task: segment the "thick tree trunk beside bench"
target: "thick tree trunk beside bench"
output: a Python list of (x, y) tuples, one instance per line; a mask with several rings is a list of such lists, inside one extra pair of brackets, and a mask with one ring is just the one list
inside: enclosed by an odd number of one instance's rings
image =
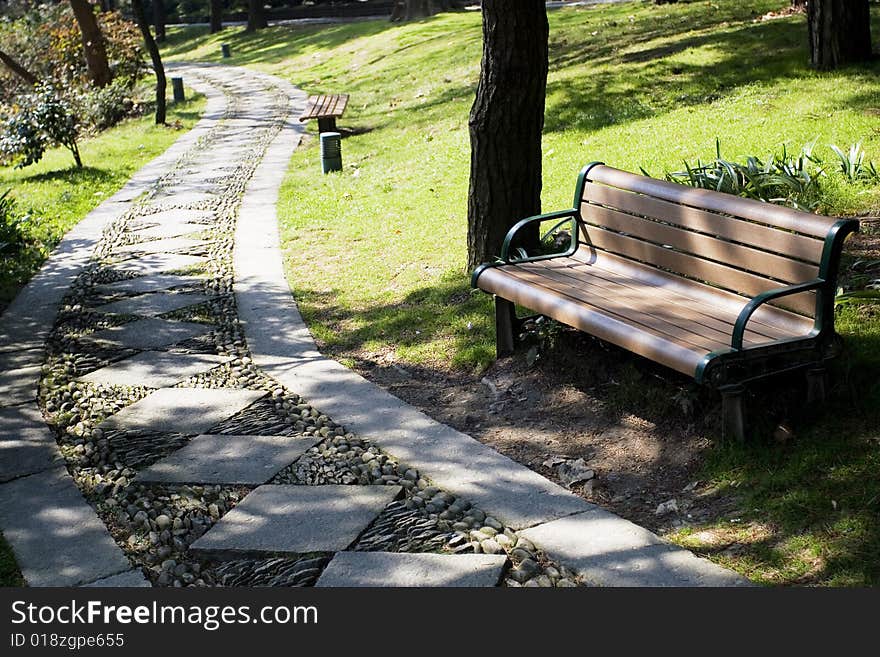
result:
[[(814, 401), (824, 397), (824, 364), (840, 341), (834, 330), (834, 296), (842, 246), (847, 235), (859, 229), (857, 220), (826, 217), (701, 189), (696, 189), (641, 176), (596, 163), (584, 167), (578, 181), (572, 209), (524, 219), (509, 231), (498, 261), (480, 266), (473, 274), (472, 285), (495, 295), (498, 355), (513, 351), (519, 328), (514, 309), (516, 304), (586, 332), (687, 375), (722, 392), (724, 433), (743, 440), (742, 393), (747, 382), (794, 369), (808, 369), (808, 396)], [(519, 230), (536, 222), (570, 227), (571, 239), (566, 252), (532, 255), (511, 248)]]

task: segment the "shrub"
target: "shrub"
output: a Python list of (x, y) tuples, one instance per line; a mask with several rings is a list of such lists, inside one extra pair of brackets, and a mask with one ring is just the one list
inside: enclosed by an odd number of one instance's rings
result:
[(744, 164), (727, 160), (721, 157), (720, 144), (716, 139), (716, 159), (705, 165), (699, 159), (694, 167), (685, 162), (685, 171), (666, 173), (665, 178), (672, 182), (721, 192), (810, 211), (815, 210), (820, 200), (819, 178), (825, 174), (820, 161), (812, 155), (813, 144), (806, 145), (796, 157), (790, 156), (784, 146), (782, 155), (770, 154), (763, 161), (756, 156), (748, 156)]
[(25, 235), (24, 228), (29, 219), (29, 215), (23, 215), (18, 212), (13, 198), (10, 196), (11, 190), (7, 190), (0, 195), (0, 252), (19, 247), (25, 242)]
[(102, 88), (94, 88), (76, 97), (76, 113), (81, 124), (97, 131), (104, 130), (114, 125), (137, 109), (137, 105), (132, 99), (132, 89), (126, 80), (116, 78), (108, 85)]
[(71, 106), (67, 100), (50, 85), (44, 84), (38, 86), (33, 93), (24, 96), (17, 112), (6, 120), (0, 140), (0, 156), (5, 160), (14, 162), (17, 168), (22, 168), (38, 162), (42, 157), (46, 149), (57, 144), (66, 147), (72, 154), (78, 168), (82, 166), (77, 144), (79, 128)]

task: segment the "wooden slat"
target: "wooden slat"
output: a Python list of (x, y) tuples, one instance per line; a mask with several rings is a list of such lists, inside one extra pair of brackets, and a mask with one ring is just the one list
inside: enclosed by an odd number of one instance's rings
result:
[[(582, 247), (570, 258), (588, 267), (607, 272), (612, 275), (632, 279), (634, 284), (655, 286), (685, 298), (691, 299), (700, 305), (717, 309), (719, 316), (729, 317), (733, 322), (747, 302), (748, 298), (736, 293), (703, 284), (612, 253), (594, 250), (589, 247)], [(777, 338), (803, 335), (811, 330), (813, 323), (810, 318), (770, 305), (763, 305), (752, 317), (748, 325), (761, 324), (767, 328), (764, 332)]]
[[(588, 227), (585, 241), (595, 247), (624, 256), (701, 281), (705, 281), (748, 296), (754, 296), (765, 291), (779, 287), (780, 283), (774, 280), (680, 252), (596, 227)], [(779, 304), (803, 314), (811, 314), (815, 312), (815, 293), (804, 293), (785, 298)]]
[[(649, 287), (639, 289), (611, 284), (607, 280), (567, 267), (556, 268), (547, 266), (546, 261), (514, 266), (516, 270), (526, 271), (549, 280), (548, 285), (599, 309), (605, 309), (662, 333), (682, 339), (696, 346), (710, 350), (729, 345), (733, 326), (720, 321), (714, 326), (708, 326), (702, 314), (684, 305), (679, 305), (661, 290)], [(748, 340), (754, 344), (770, 341), (768, 337), (751, 335)]]
[(816, 264), (820, 262), (824, 245), (824, 241), (741, 219), (734, 219), (707, 211), (615, 188), (587, 182), (584, 189), (583, 200), (666, 222), (685, 228), (701, 232)]
[[(549, 277), (564, 276), (575, 284), (590, 288), (594, 286), (603, 288), (607, 294), (639, 304), (642, 298), (663, 295), (663, 304), (650, 310), (668, 321), (681, 327), (729, 344), (738, 312), (726, 312), (724, 308), (684, 296), (669, 288), (665, 288), (610, 272), (595, 265), (586, 265), (574, 259), (563, 258), (523, 264), (523, 268), (543, 273)], [(770, 326), (758, 322), (749, 323), (746, 341), (756, 344), (795, 336), (799, 333)]]
[(337, 94), (335, 95), (313, 95), (308, 98), (306, 109), (300, 117), (299, 121), (305, 121), (311, 119), (338, 117), (342, 116), (346, 108), (349, 97), (347, 94)]
[(824, 239), (837, 219), (832, 217), (826, 217), (712, 191), (699, 189), (642, 176), (603, 165), (598, 165), (590, 169), (588, 180), (655, 197), (663, 200), (740, 217), (785, 230), (789, 230)]
[(538, 284), (527, 284), (511, 276), (506, 267), (486, 269), (479, 278), (479, 287), (534, 311), (584, 331), (690, 376), (694, 376), (696, 369), (706, 352), (685, 342), (641, 328), (606, 311), (599, 310), (573, 299), (554, 289)]
[[(818, 276), (818, 267), (802, 262), (672, 226), (600, 206), (583, 204), (581, 208), (582, 217), (585, 222), (628, 234), (664, 246), (671, 246), (678, 250), (700, 257), (716, 261), (792, 284), (810, 280)], [(725, 281), (709, 281), (725, 285)]]
[(504, 269), (507, 274), (526, 283), (550, 288), (596, 311), (616, 316), (635, 327), (675, 340), (688, 347), (702, 350), (706, 353), (729, 346), (729, 342), (722, 336), (715, 337), (703, 336), (651, 314), (650, 309), (657, 305), (658, 299), (648, 294), (639, 299), (635, 297), (628, 299), (629, 303), (609, 295), (601, 288), (589, 286), (575, 285), (557, 272), (550, 271), (537, 273), (518, 266), (511, 266)]

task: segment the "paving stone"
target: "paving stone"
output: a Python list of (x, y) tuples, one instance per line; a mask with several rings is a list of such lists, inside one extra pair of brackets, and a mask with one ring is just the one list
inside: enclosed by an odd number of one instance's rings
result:
[(203, 284), (204, 279), (198, 277), (163, 274), (136, 277), (109, 284), (96, 286), (96, 290), (107, 293), (144, 293), (180, 287), (186, 287)]
[(592, 510), (539, 525), (519, 532), (520, 536), (529, 540), (559, 562), (575, 570), (589, 584), (599, 586), (650, 587), (733, 586), (749, 585), (748, 581), (737, 574), (698, 557), (688, 551), (664, 542), (653, 533), (603, 509), (597, 507)]
[(136, 243), (123, 246), (116, 249), (116, 252), (123, 253), (163, 253), (198, 247), (203, 247), (207, 244), (204, 240), (180, 237), (174, 237), (172, 238), (155, 240)]
[(263, 485), (252, 492), (190, 547), (194, 550), (217, 552), (270, 552), (299, 554), (313, 552), (341, 551), (350, 546), (358, 536), (402, 490), (396, 486), (325, 485), (317, 486), (290, 485)]
[(225, 484), (258, 485), (263, 484), (273, 477), (277, 472), (291, 464), (318, 441), (319, 437), (301, 437), (217, 434), (196, 436), (189, 444), (139, 473), (137, 477), (139, 481), (163, 483), (167, 482), (201, 484)]
[(207, 301), (208, 297), (201, 293), (186, 294), (182, 293), (172, 293), (163, 291), (119, 300), (96, 308), (99, 312), (148, 316), (159, 315)]
[(122, 348), (145, 349), (157, 348), (173, 344), (202, 335), (210, 331), (212, 327), (202, 324), (187, 322), (178, 322), (162, 319), (151, 318), (138, 320), (90, 334), (82, 338), (87, 341), (105, 343)]
[(213, 426), (237, 413), (265, 395), (265, 392), (239, 389), (171, 388), (162, 388), (118, 412), (103, 422), (100, 426), (106, 429), (144, 430), (190, 434), (198, 434), (205, 433)]
[(223, 363), (230, 361), (231, 357), (207, 354), (195, 354), (168, 352), (145, 351), (92, 372), (78, 379), (89, 383), (125, 386), (143, 386), (153, 388), (162, 388), (169, 387), (190, 377), (212, 369)]
[(198, 191), (185, 191), (177, 192), (170, 189), (168, 190), (160, 190), (153, 199), (157, 201), (172, 202), (177, 205), (183, 205), (196, 204), (219, 200), (221, 197), (213, 193)]
[(183, 194), (198, 192), (213, 194), (220, 192), (218, 183), (210, 182), (192, 177), (181, 178), (171, 181), (169, 185), (159, 192), (164, 196), (170, 196), (175, 198)]
[(6, 481), (19, 477), (43, 471), (61, 464), (63, 460), (57, 446), (54, 435), (46, 425), (39, 410), (32, 403), (0, 409), (0, 481)]
[(143, 215), (133, 218), (132, 222), (129, 226), (135, 226), (145, 224), (165, 224), (165, 225), (185, 223), (210, 223), (216, 221), (216, 215), (211, 211), (205, 210), (171, 209)]
[(29, 365), (31, 366), (9, 369), (0, 367), (0, 407), (6, 407), (36, 400), (39, 380), (41, 373), (41, 365)]
[(130, 564), (92, 508), (83, 497), (64, 467), (59, 467), (0, 485), (0, 530), (13, 549), (18, 564), (26, 581), (29, 586), (72, 586), (92, 581), (131, 569)]
[(503, 555), (474, 554), (458, 555), (423, 553), (353, 552), (338, 552), (325, 569), (316, 583), (316, 587), (496, 587), (508, 558)]
[(175, 223), (173, 224), (163, 224), (130, 232), (136, 237), (145, 239), (158, 238), (170, 238), (177, 237), (194, 233), (200, 233), (210, 228), (204, 224), (190, 223)]
[(81, 586), (88, 588), (144, 588), (151, 587), (150, 583), (139, 569), (132, 569), (122, 573), (111, 575)]
[(111, 268), (119, 270), (143, 274), (159, 274), (171, 271), (185, 269), (196, 266), (203, 265), (207, 262), (207, 258), (180, 254), (151, 254), (137, 258), (133, 258), (115, 263)]
[(0, 372), (7, 370), (18, 369), (37, 365), (41, 365), (45, 357), (45, 349), (41, 346), (32, 346), (23, 348), (23, 345), (17, 345), (16, 349), (7, 351), (5, 350), (0, 350)]

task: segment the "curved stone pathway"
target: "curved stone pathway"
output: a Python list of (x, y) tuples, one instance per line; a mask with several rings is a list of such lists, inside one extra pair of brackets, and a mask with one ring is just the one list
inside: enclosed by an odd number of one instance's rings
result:
[(740, 585), (743, 579), (583, 500), (475, 440), (433, 420), (319, 353), (291, 297), (283, 272), (275, 214), (277, 192), (302, 130), (297, 120), (306, 95), (282, 80), (238, 68), (189, 64), (174, 71), (209, 97), (206, 115), (195, 128), (74, 229), (0, 320), (3, 397), (0, 412), (0, 525), (30, 585), (192, 586), (415, 586)]

